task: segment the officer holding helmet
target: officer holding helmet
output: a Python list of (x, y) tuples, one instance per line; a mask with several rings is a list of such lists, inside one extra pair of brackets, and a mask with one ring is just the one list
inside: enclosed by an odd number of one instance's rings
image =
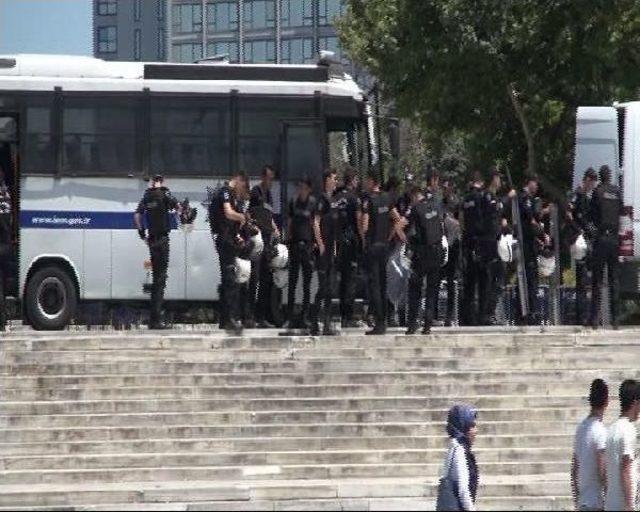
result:
[(607, 267), (609, 276), (611, 316), (613, 328), (618, 328), (619, 298), (619, 263), (618, 256), (620, 216), (623, 212), (622, 194), (619, 187), (611, 183), (611, 169), (606, 165), (600, 168), (600, 184), (594, 191), (591, 203), (591, 218), (596, 227), (593, 252), (593, 274), (592, 305), (591, 322), (595, 329), (598, 325), (601, 291), (605, 267)]
[(179, 203), (171, 194), (169, 190), (164, 184), (164, 177), (156, 174), (152, 179), (139, 204), (134, 215), (134, 221), (140, 237), (148, 245), (151, 259), (153, 278), (151, 297), (151, 305), (149, 329), (164, 329), (168, 328), (161, 319), (161, 315), (167, 278), (170, 251), (169, 234), (171, 227), (170, 213), (180, 209)]

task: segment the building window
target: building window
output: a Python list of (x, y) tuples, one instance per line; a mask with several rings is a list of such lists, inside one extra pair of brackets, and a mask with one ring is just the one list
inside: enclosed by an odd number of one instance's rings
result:
[(244, 2), (243, 12), (244, 26), (246, 30), (256, 29), (271, 28), (275, 27), (275, 0), (248, 0)]
[(151, 167), (153, 173), (176, 175), (209, 176), (226, 175), (230, 168), (230, 106), (228, 98), (208, 98), (206, 102), (163, 98), (153, 98), (151, 106)]
[(168, 0), (156, 0), (156, 5), (157, 19), (160, 21), (164, 21), (164, 20), (166, 16), (166, 1)]
[(343, 56), (341, 48), (337, 37), (320, 37), (318, 41), (319, 43), (319, 50), (326, 50), (335, 53), (335, 60), (339, 62), (345, 63), (346, 60)]
[(141, 20), (142, 12), (142, 0), (134, 0), (134, 22), (135, 20), (137, 22)]
[(273, 40), (255, 40), (251, 41), (245, 41), (244, 46), (244, 63), (275, 63), (275, 44)]
[(207, 13), (208, 33), (213, 34), (223, 32), (237, 31), (239, 18), (238, 13), (238, 6), (237, 2), (224, 1), (224, 2), (209, 3), (207, 6)]
[(313, 0), (282, 0), (281, 9), (281, 22), (283, 27), (290, 27), (313, 26), (314, 21), (313, 10)]
[(98, 0), (97, 7), (98, 15), (117, 15), (117, 0)]
[(157, 44), (158, 52), (157, 57), (159, 61), (166, 61), (166, 33), (164, 28), (160, 28), (158, 32), (158, 46)]
[(138, 61), (141, 60), (141, 30), (139, 29), (135, 29), (134, 32), (134, 60)]
[(136, 109), (134, 100), (120, 100), (104, 98), (97, 99), (65, 98), (63, 114), (62, 163), (64, 172), (75, 174), (108, 174), (127, 175), (137, 170), (135, 154), (135, 117)]
[(196, 33), (202, 33), (202, 4), (179, 4), (177, 5), (173, 5), (172, 18), (173, 30), (175, 34)]
[(33, 98), (28, 101), (28, 105), (26, 109), (26, 137), (24, 143), (25, 148), (24, 153), (23, 168), (26, 173), (33, 174), (55, 174), (57, 165), (56, 162), (54, 144), (51, 127), (51, 117), (52, 103), (50, 99), (39, 99)]
[(298, 38), (294, 39), (282, 39), (282, 46), (281, 59), (283, 64), (295, 64), (312, 63), (314, 62), (313, 39), (309, 38)]
[(319, 25), (324, 26), (333, 25), (336, 19), (344, 14), (344, 5), (343, 0), (319, 0)]
[(202, 59), (202, 43), (182, 43), (180, 44), (173, 44), (173, 60), (177, 62), (186, 63), (192, 63), (198, 60)]
[(105, 27), (98, 27), (97, 31), (98, 49), (98, 53), (117, 53), (117, 26), (107, 26)]
[(207, 45), (207, 57), (211, 57), (224, 54), (228, 55), (229, 62), (233, 63), (237, 63), (239, 60), (239, 46), (237, 41), (220, 41), (218, 42), (209, 42)]

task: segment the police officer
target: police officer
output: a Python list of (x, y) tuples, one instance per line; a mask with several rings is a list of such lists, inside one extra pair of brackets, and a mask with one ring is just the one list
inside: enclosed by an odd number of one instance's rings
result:
[(316, 296), (314, 311), (314, 317), (311, 331), (314, 336), (320, 333), (319, 322), (321, 317), (323, 324), (323, 335), (331, 336), (336, 334), (331, 325), (331, 283), (335, 268), (334, 260), (337, 254), (337, 232), (339, 228), (339, 211), (337, 202), (334, 197), (337, 181), (337, 172), (328, 170), (323, 176), (323, 193), (318, 200), (314, 220), (314, 234), (318, 252), (316, 262), (318, 274), (318, 288)]
[(436, 304), (440, 283), (440, 277), (443, 254), (442, 239), (444, 232), (444, 209), (442, 201), (436, 191), (428, 188), (424, 194), (418, 188), (412, 192), (413, 202), (409, 216), (409, 245), (412, 258), (412, 271), (409, 283), (408, 316), (408, 327), (406, 335), (416, 334), (418, 327), (417, 317), (421, 302), (422, 291), (425, 278), (427, 282), (423, 334), (430, 334), (436, 311)]
[(335, 195), (339, 216), (339, 227), (337, 235), (337, 269), (340, 274), (340, 311), (342, 328), (357, 327), (358, 325), (354, 319), (355, 284), (358, 256), (358, 216), (359, 202), (356, 191), (358, 186), (357, 177), (353, 171), (347, 171), (344, 176), (342, 187), (336, 191)]
[(311, 179), (305, 177), (300, 180), (296, 197), (290, 201), (288, 209), (288, 227), (287, 234), (289, 246), (289, 272), (288, 295), (288, 310), (289, 326), (293, 327), (296, 323), (294, 317), (295, 295), (300, 271), (302, 270), (303, 288), (303, 299), (301, 319), (298, 325), (304, 329), (309, 329), (310, 325), (309, 318), (310, 294), (311, 279), (313, 272), (314, 222), (317, 205), (316, 199), (311, 195), (312, 189)]
[(443, 199), (443, 205), (445, 213), (444, 226), (445, 234), (449, 247), (447, 264), (443, 267), (441, 275), (446, 282), (447, 300), (445, 322), (445, 326), (450, 327), (453, 322), (455, 308), (456, 294), (456, 282), (459, 273), (461, 246), (461, 239), (462, 235), (459, 217), (460, 201), (456, 195), (451, 181), (445, 180), (442, 185)]
[(621, 191), (619, 187), (611, 183), (611, 169), (606, 165), (601, 167), (599, 174), (601, 183), (594, 191), (591, 204), (591, 217), (596, 227), (597, 231), (594, 242), (593, 257), (593, 278), (591, 322), (593, 327), (597, 329), (598, 323), (601, 292), (605, 266), (607, 267), (609, 276), (611, 316), (613, 329), (617, 329), (619, 320), (619, 267), (618, 254), (620, 217), (623, 213), (623, 203)]
[(240, 252), (241, 242), (240, 231), (247, 221), (247, 217), (242, 211), (242, 201), (247, 188), (248, 181), (245, 173), (241, 171), (236, 171), (228, 182), (215, 191), (210, 208), (210, 220), (212, 232), (215, 236), (215, 243), (219, 258), (220, 265), (221, 285), (220, 302), (223, 308), (221, 319), (221, 327), (235, 334), (241, 334), (243, 326), (239, 319), (240, 288), (236, 276), (236, 259)]
[[(479, 172), (475, 172), (469, 190), (462, 203), (463, 226), (462, 237), (462, 245), (464, 265), (462, 310), (462, 325), (476, 325), (480, 323), (480, 316), (486, 309), (485, 303), (487, 299), (488, 271), (488, 259), (484, 242), (486, 235), (486, 217), (485, 192), (482, 178)], [(476, 291), (477, 293), (477, 308), (476, 305)]]
[(8, 188), (5, 182), (2, 167), (0, 167), (0, 332), (6, 329), (7, 318), (5, 297), (6, 293), (5, 283), (9, 275), (9, 271), (12, 255), (13, 225), (12, 227), (12, 199)]
[(537, 295), (539, 279), (538, 262), (538, 255), (543, 247), (550, 244), (549, 236), (545, 234), (541, 219), (540, 202), (538, 196), (539, 185), (537, 177), (527, 177), (524, 187), (518, 196), (523, 238), (522, 245), (524, 256), (524, 262), (527, 284), (527, 290), (529, 306), (529, 317), (525, 321), (530, 325), (536, 325), (540, 323), (540, 316), (538, 299)]
[[(567, 216), (568, 221), (573, 233), (572, 243), (581, 233), (591, 249), (597, 232), (591, 218), (591, 200), (598, 180), (597, 173), (593, 168), (589, 168), (584, 174), (582, 184), (571, 194)], [(576, 274), (576, 321), (585, 326), (589, 325), (590, 310), (588, 306), (587, 290), (589, 281), (589, 273), (592, 257), (589, 253), (584, 259), (575, 262)]]
[[(273, 215), (273, 200), (271, 190), (272, 184), (275, 177), (275, 170), (269, 165), (263, 167), (261, 175), (261, 182), (252, 188), (250, 196), (249, 214), (261, 232), (265, 247), (269, 247), (276, 240), (281, 237)], [(260, 258), (252, 263), (252, 271), (249, 286), (249, 297), (248, 304), (250, 317), (262, 328), (270, 326), (267, 321), (267, 314), (270, 303), (270, 293), (272, 283), (268, 260), (269, 252), (265, 250)]]
[(164, 177), (156, 174), (152, 179), (149, 187), (145, 192), (135, 212), (134, 221), (140, 237), (149, 246), (152, 267), (153, 281), (151, 296), (151, 305), (149, 329), (164, 329), (168, 328), (161, 319), (161, 315), (167, 278), (170, 251), (169, 234), (171, 227), (170, 213), (175, 210), (179, 210), (180, 206), (178, 202), (171, 194), (169, 190), (164, 184)]
[(393, 223), (402, 221), (393, 203), (393, 198), (387, 193), (381, 191), (380, 180), (376, 173), (370, 173), (367, 179), (369, 195), (364, 197), (361, 206), (361, 237), (365, 253), (365, 260), (368, 266), (369, 290), (369, 300), (375, 323), (374, 328), (366, 333), (367, 335), (386, 334), (386, 269), (388, 254), (388, 239)]

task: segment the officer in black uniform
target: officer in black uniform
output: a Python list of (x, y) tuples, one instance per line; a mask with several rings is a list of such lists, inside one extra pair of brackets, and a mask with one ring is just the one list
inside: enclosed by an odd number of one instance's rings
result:
[(591, 322), (593, 327), (597, 329), (599, 315), (601, 292), (605, 266), (608, 270), (610, 292), (611, 319), (613, 328), (617, 330), (619, 319), (619, 232), (620, 222), (619, 218), (623, 213), (623, 206), (622, 193), (619, 187), (611, 183), (611, 169), (605, 165), (600, 170), (600, 184), (594, 191), (591, 204), (591, 217), (597, 229), (597, 233), (594, 241), (593, 258), (593, 278)]
[(238, 335), (242, 332), (243, 326), (239, 319), (240, 309), (240, 286), (237, 282), (236, 273), (236, 259), (240, 253), (241, 245), (240, 231), (247, 221), (247, 216), (241, 212), (241, 206), (242, 196), (246, 193), (248, 182), (245, 172), (237, 171), (232, 175), (230, 180), (215, 191), (210, 208), (209, 216), (212, 232), (215, 236), (215, 244), (219, 257), (221, 281), (220, 303), (223, 309), (221, 316), (221, 328)]
[[(253, 187), (250, 194), (249, 214), (261, 232), (265, 248), (271, 246), (274, 240), (280, 239), (280, 234), (274, 218), (273, 209), (273, 200), (271, 190), (272, 183), (275, 177), (275, 172), (271, 166), (265, 166), (262, 170), (261, 183)], [(252, 263), (252, 271), (249, 286), (249, 305), (250, 315), (255, 321), (259, 327), (263, 328), (271, 326), (267, 322), (267, 314), (270, 303), (270, 293), (272, 282), (268, 259), (269, 251), (265, 250), (260, 258)]]
[(365, 260), (368, 266), (369, 278), (369, 299), (375, 322), (374, 328), (366, 333), (367, 335), (386, 334), (386, 280), (386, 268), (388, 256), (388, 240), (392, 224), (401, 220), (393, 202), (393, 198), (387, 193), (381, 191), (379, 178), (376, 173), (370, 173), (368, 177), (369, 195), (362, 200), (361, 209), (361, 237), (365, 253)]
[(358, 216), (359, 202), (356, 192), (358, 184), (356, 174), (350, 171), (344, 174), (342, 187), (336, 191), (335, 195), (339, 216), (339, 227), (337, 235), (337, 269), (340, 274), (340, 311), (342, 328), (355, 327), (359, 326), (354, 319), (355, 285), (358, 257)]
[(140, 238), (147, 243), (149, 247), (152, 267), (153, 281), (151, 296), (151, 305), (149, 329), (164, 329), (168, 328), (161, 319), (161, 315), (168, 270), (170, 246), (169, 235), (171, 228), (170, 213), (175, 210), (179, 210), (180, 206), (178, 202), (171, 194), (169, 190), (164, 184), (164, 178), (160, 175), (155, 175), (152, 180), (150, 186), (145, 192), (135, 212), (134, 219)]
[(304, 329), (309, 329), (310, 286), (313, 272), (314, 220), (317, 207), (317, 200), (311, 195), (312, 185), (310, 178), (302, 178), (298, 184), (297, 196), (290, 201), (288, 211), (288, 227), (287, 234), (289, 245), (289, 272), (288, 295), (288, 315), (290, 328), (295, 325), (294, 316), (295, 296), (300, 270), (302, 270), (303, 288), (303, 299), (301, 320), (298, 325)]
[(460, 206), (460, 202), (455, 192), (452, 182), (449, 180), (445, 180), (442, 185), (442, 200), (445, 213), (444, 226), (445, 235), (449, 246), (447, 263), (442, 269), (441, 276), (445, 280), (447, 293), (447, 298), (445, 322), (444, 326), (449, 327), (453, 324), (456, 296), (456, 281), (459, 276), (461, 253), (461, 243)]
[[(486, 235), (486, 217), (485, 192), (483, 182), (479, 172), (475, 172), (473, 177), (470, 189), (462, 203), (463, 226), (462, 235), (462, 245), (464, 265), (462, 310), (461, 319), (463, 325), (476, 325), (480, 323), (480, 316), (486, 309), (488, 278), (488, 259), (484, 242)], [(477, 293), (477, 308), (476, 305), (476, 291)]]
[(585, 326), (589, 325), (590, 310), (588, 306), (587, 292), (589, 281), (589, 272), (591, 268), (592, 258), (591, 250), (596, 234), (596, 229), (591, 219), (591, 201), (598, 179), (597, 172), (592, 168), (588, 168), (584, 175), (582, 183), (571, 195), (567, 215), (567, 219), (572, 232), (572, 243), (581, 233), (590, 248), (586, 258), (575, 262), (576, 274), (576, 321)]
[(9, 276), (13, 247), (12, 243), (13, 237), (12, 214), (12, 199), (8, 188), (4, 180), (4, 174), (0, 166), (0, 331), (5, 331), (7, 321), (6, 306), (6, 290), (5, 283)]
[(443, 255), (442, 239), (444, 232), (444, 207), (439, 195), (436, 191), (428, 188), (424, 194), (418, 188), (412, 193), (413, 203), (409, 216), (408, 237), (412, 263), (412, 271), (409, 283), (408, 314), (408, 328), (406, 334), (411, 335), (416, 333), (418, 328), (418, 313), (420, 306), (425, 277), (427, 281), (423, 334), (430, 334), (436, 311)]
[(537, 259), (541, 249), (550, 242), (549, 237), (545, 234), (541, 220), (541, 212), (539, 207), (538, 188), (538, 179), (534, 177), (528, 177), (525, 186), (518, 196), (523, 238), (522, 247), (523, 249), (529, 307), (529, 318), (523, 319), (530, 325), (536, 325), (540, 323), (540, 316), (538, 298), (538, 291), (539, 275)]
[(337, 181), (337, 172), (328, 170), (323, 176), (323, 193), (318, 200), (314, 221), (314, 232), (317, 249), (317, 257), (316, 262), (318, 274), (318, 288), (315, 301), (313, 322), (311, 331), (314, 336), (320, 333), (319, 322), (322, 318), (323, 326), (323, 335), (331, 336), (336, 334), (331, 325), (331, 288), (332, 278), (335, 271), (335, 258), (337, 254), (337, 232), (339, 228), (339, 213), (338, 204), (334, 197)]

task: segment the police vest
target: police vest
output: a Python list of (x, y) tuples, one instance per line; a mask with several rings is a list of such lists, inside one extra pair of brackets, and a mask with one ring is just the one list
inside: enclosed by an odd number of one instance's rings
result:
[(436, 195), (429, 194), (424, 200), (417, 204), (414, 208), (417, 221), (417, 238), (420, 243), (428, 247), (441, 244), (443, 235), (443, 210), (441, 202)]
[(171, 228), (169, 214), (170, 210), (169, 201), (167, 195), (169, 190), (162, 188), (148, 189), (145, 193), (143, 200), (144, 210), (149, 231), (151, 236), (162, 236), (168, 234)]
[(339, 233), (338, 240), (342, 242), (352, 242), (356, 240), (357, 236), (357, 208), (358, 201), (355, 195), (351, 192), (347, 190), (342, 190), (334, 195), (339, 218), (338, 227), (339, 225)]
[(369, 203), (367, 210), (369, 214), (369, 224), (367, 232), (368, 238), (370, 244), (377, 244), (386, 243), (390, 230), (390, 222), (391, 200), (390, 196), (386, 193), (372, 194), (367, 200)]
[(484, 218), (485, 214), (484, 202), (485, 200), (483, 190), (475, 188), (465, 197), (462, 205), (464, 222), (463, 234), (465, 238), (475, 239), (483, 235), (486, 227)]
[(260, 185), (256, 185), (251, 191), (251, 195), (249, 211), (251, 217), (262, 232), (270, 234), (273, 230), (273, 204), (271, 192), (270, 190), (263, 191), (262, 187)]
[(313, 240), (313, 230), (312, 225), (317, 203), (314, 197), (310, 196), (305, 203), (298, 198), (290, 201), (289, 214), (291, 220), (292, 228), (291, 238), (294, 242), (298, 242), (302, 241), (309, 242)]
[(599, 186), (595, 193), (597, 194), (599, 210), (599, 231), (609, 231), (617, 234), (619, 229), (619, 219), (622, 201), (620, 190), (617, 186), (609, 184)]

